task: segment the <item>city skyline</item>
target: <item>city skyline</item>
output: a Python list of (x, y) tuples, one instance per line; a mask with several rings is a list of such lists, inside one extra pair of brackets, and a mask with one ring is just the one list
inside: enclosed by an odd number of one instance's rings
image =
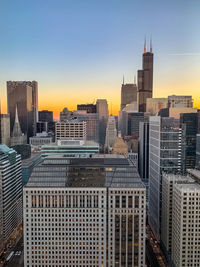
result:
[[(57, 3), (50, 1), (42, 3), (37, 0), (32, 3), (27, 3), (23, 0), (13, 2), (11, 6), (8, 1), (1, 1), (0, 21), (2, 32), (2, 40), (0, 44), (0, 90), (2, 112), (6, 113), (6, 81), (13, 80), (37, 80), (39, 85), (39, 110), (48, 109), (54, 111), (54, 117), (58, 118), (61, 110), (66, 106), (71, 110), (76, 109), (76, 104), (91, 103), (94, 99), (107, 98), (111, 112), (112, 104), (112, 113), (117, 115), (120, 108), (120, 90), (124, 73), (126, 83), (133, 83), (137, 70), (141, 69), (144, 38), (146, 34), (148, 49), (151, 36), (153, 41), (154, 65), (154, 86), (153, 97), (165, 97), (173, 94), (192, 95), (194, 99), (194, 106), (199, 106), (200, 101), (198, 95), (200, 84), (198, 79), (199, 61), (200, 52), (199, 51), (200, 39), (197, 34), (200, 21), (198, 14), (200, 3), (192, 0), (193, 4), (177, 0), (163, 3), (141, 1), (136, 3), (128, 0), (125, 4), (120, 1), (102, 1), (98, 3), (91, 1), (71, 3), (61, 0)], [(6, 20), (9, 13), (10, 20)]]

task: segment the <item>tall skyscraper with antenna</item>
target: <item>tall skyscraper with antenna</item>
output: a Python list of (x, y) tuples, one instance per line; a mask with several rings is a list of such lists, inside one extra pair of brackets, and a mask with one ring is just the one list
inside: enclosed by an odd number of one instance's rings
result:
[(138, 111), (141, 112), (146, 112), (146, 102), (147, 98), (152, 98), (153, 92), (153, 55), (154, 57), (152, 50), (152, 40), (150, 40), (150, 50), (151, 51), (147, 52), (146, 45), (146, 39), (145, 37), (144, 48), (143, 59), (142, 70), (138, 70), (138, 94), (137, 98), (138, 104)]
[(123, 82), (121, 88), (121, 112), (126, 106), (126, 105), (131, 103), (132, 102), (137, 102), (137, 86), (135, 82), (135, 78), (134, 77), (134, 81), (133, 85), (132, 83), (125, 84), (124, 81), (124, 75), (123, 78)]

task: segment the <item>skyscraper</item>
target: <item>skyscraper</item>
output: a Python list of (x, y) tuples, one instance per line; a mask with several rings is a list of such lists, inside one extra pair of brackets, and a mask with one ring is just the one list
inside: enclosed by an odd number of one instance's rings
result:
[(109, 116), (107, 124), (106, 133), (105, 148), (109, 150), (110, 148), (111, 150), (115, 142), (117, 135), (116, 124), (114, 116)]
[(39, 111), (39, 121), (42, 122), (53, 122), (53, 111), (45, 110), (41, 110), (43, 111)]
[(96, 113), (88, 113), (85, 109), (84, 111), (80, 111), (78, 110), (73, 112), (75, 119), (76, 117), (79, 121), (86, 122), (87, 134), (87, 140), (95, 141), (95, 142), (99, 143), (99, 121), (98, 114)]
[(27, 184), (24, 188), (24, 256), (25, 266), (45, 266), (52, 267), (56, 266), (75, 267), (109, 267), (136, 266), (145, 267), (145, 233), (146, 207), (145, 202), (146, 194), (144, 186), (140, 179), (136, 168), (131, 165), (129, 160), (124, 158), (101, 158), (79, 159), (68, 159), (62, 155), (45, 158), (40, 164), (35, 167)]
[(19, 226), (20, 223), (22, 223), (22, 187), (21, 164), (21, 156), (17, 154), (15, 150), (11, 148), (9, 148), (5, 145), (0, 145), (0, 193), (1, 191), (0, 198), (0, 250), (4, 246), (9, 239), (13, 232), (15, 228)]
[(126, 105), (131, 103), (132, 102), (137, 102), (137, 85), (135, 84), (124, 84), (124, 80), (123, 78), (123, 83), (121, 87), (121, 112), (126, 106)]
[(150, 52), (147, 52), (146, 49), (146, 41), (145, 39), (143, 58), (143, 66), (142, 70), (138, 70), (138, 111), (141, 112), (146, 112), (146, 102), (147, 98), (152, 98), (153, 90), (153, 59), (152, 46), (152, 42), (150, 42)]
[(10, 146), (10, 115), (8, 114), (0, 114), (0, 143), (2, 144), (6, 144), (4, 145)]
[(36, 81), (8, 81), (7, 84), (7, 100), (8, 112), (10, 115), (10, 129), (12, 134), (15, 119), (15, 115), (16, 107), (17, 105), (20, 126), (23, 133), (26, 134), (28, 139), (36, 133), (36, 124), (38, 120), (38, 85)]
[(198, 113), (182, 113), (184, 114), (180, 114), (180, 123), (184, 123), (186, 126), (186, 140), (185, 159), (185, 170), (188, 169), (194, 169), (196, 164), (196, 142), (198, 131)]
[(150, 116), (149, 131), (149, 222), (150, 226), (154, 233), (155, 236), (159, 241), (160, 237), (161, 213), (162, 197), (161, 199), (162, 191), (162, 172), (171, 173), (182, 173), (184, 168), (185, 162), (185, 125), (180, 125), (179, 119), (169, 118), (162, 118), (158, 116)]
[(189, 184), (193, 183), (194, 184), (195, 182), (191, 177), (187, 176), (177, 175), (173, 174), (169, 174), (163, 173), (162, 188), (162, 209), (161, 214), (162, 212), (161, 233), (161, 237), (162, 247), (163, 247), (166, 254), (170, 254), (172, 251), (172, 231), (173, 223), (172, 225), (173, 217), (173, 197), (174, 199), (173, 192), (174, 186), (176, 183), (181, 184)]
[(108, 104), (106, 99), (97, 99), (96, 104), (97, 111), (99, 120), (99, 142), (102, 147), (105, 143), (106, 132), (106, 128), (109, 114), (108, 108)]

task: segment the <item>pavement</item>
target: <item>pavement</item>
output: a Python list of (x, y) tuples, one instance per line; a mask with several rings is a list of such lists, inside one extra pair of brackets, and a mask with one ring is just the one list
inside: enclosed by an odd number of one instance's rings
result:
[[(14, 257), (13, 255), (12, 259), (7, 263), (5, 263), (4, 262), (3, 267), (24, 267), (24, 251), (23, 242), (23, 238), (22, 236), (18, 242), (15, 247), (11, 248), (10, 251), (14, 251)], [(16, 255), (15, 254), (17, 251), (21, 251), (21, 255), (20, 256)]]

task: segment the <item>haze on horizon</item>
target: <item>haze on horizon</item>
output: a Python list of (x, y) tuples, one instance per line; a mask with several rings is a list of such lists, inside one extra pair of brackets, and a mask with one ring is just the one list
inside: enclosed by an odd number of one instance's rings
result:
[(76, 104), (90, 103), (99, 98), (106, 98), (112, 108), (113, 113), (117, 114), (120, 104), (120, 91), (123, 73), (125, 77), (125, 82), (129, 83), (133, 82), (134, 76), (142, 66), (142, 57), (144, 36), (147, 35), (147, 45), (151, 35), (153, 40), (154, 64), (154, 97), (165, 97), (171, 94), (184, 94), (193, 96), (196, 106), (200, 104), (200, 81), (199, 77), (200, 61), (200, 39), (199, 32), (200, 18), (199, 14), (200, 2), (195, 0), (188, 1), (184, 0), (152, 1), (143, 0), (137, 1), (130, 0), (122, 1), (118, 0), (84, 1), (49, 0), (45, 1), (7, 0), (2, 0), (0, 4), (0, 82), (2, 111), (6, 113), (6, 80), (36, 80), (39, 84), (39, 109), (46, 109), (53, 110), (56, 118), (63, 108), (76, 109)]

